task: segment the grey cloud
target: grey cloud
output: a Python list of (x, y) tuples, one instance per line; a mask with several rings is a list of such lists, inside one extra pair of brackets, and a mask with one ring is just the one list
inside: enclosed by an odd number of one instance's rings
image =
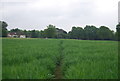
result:
[[(70, 30), (72, 26), (81, 26), (83, 27), (88, 24), (92, 24), (97, 26), (104, 25), (111, 27), (109, 28), (115, 30), (115, 26), (117, 23), (117, 17), (116, 10), (112, 10), (115, 11), (108, 14), (109, 13), (104, 13), (98, 12), (95, 1), (90, 1), (92, 0), (87, 1), (83, 0), (78, 0), (77, 2), (71, 3), (66, 6), (60, 4), (53, 6), (54, 5), (50, 6), (44, 8), (44, 5), (43, 8), (32, 7), (32, 6), (31, 2), (35, 0), (31, 0), (27, 2), (4, 2), (3, 12), (2, 13), (4, 14), (3, 19), (4, 20), (9, 24), (8, 28), (11, 29), (17, 27), (23, 29), (37, 29), (42, 30), (40, 29), (45, 29), (48, 24), (53, 24), (68, 31)], [(15, 1), (17, 0), (13, 0)]]

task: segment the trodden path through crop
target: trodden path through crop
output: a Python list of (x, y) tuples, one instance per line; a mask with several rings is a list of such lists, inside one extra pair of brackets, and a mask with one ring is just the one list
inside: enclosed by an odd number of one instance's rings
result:
[(59, 56), (56, 63), (55, 74), (54, 72), (55, 78), (56, 79), (62, 79), (62, 67), (63, 55), (63, 51), (64, 49), (62, 45), (63, 45), (63, 41), (61, 40), (59, 44)]

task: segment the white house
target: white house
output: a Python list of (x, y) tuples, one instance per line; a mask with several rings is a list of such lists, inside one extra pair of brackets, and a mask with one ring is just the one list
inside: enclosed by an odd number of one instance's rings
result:
[(15, 38), (26, 38), (26, 35), (22, 34), (19, 33), (19, 34), (15, 32), (10, 32), (9, 34), (8, 32), (8, 37)]
[(18, 35), (14, 32), (10, 32), (12, 33), (8, 33), (8, 37), (17, 38), (18, 38)]
[(26, 38), (26, 35), (20, 35), (20, 38)]

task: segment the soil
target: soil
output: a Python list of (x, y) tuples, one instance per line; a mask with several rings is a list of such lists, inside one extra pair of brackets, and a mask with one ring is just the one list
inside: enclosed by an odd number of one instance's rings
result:
[(58, 60), (56, 64), (55, 72), (54, 76), (55, 74), (55, 79), (62, 79), (62, 75), (63, 77), (62, 72), (62, 66), (63, 54), (63, 46), (62, 48), (63, 41), (61, 41), (59, 47), (60, 45), (60, 55)]

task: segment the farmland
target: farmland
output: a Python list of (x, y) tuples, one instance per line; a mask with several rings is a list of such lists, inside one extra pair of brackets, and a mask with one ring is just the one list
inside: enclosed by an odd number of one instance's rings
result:
[(2, 53), (3, 51), (2, 58), (2, 69), (3, 67), (2, 78), (5, 79), (117, 79), (118, 77), (118, 46), (117, 48), (118, 44), (116, 41), (104, 41), (82, 40), (62, 39), (21, 39), (17, 38), (15, 39), (3, 38), (2, 41), (3, 46)]

